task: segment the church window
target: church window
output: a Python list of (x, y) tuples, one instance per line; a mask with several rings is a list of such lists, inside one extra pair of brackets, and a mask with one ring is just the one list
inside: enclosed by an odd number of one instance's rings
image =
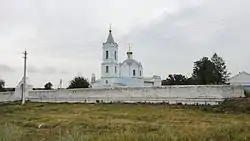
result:
[(109, 73), (109, 66), (106, 66), (106, 73)]
[(117, 67), (115, 67), (115, 73), (117, 73)]
[(133, 71), (133, 76), (137, 75), (136, 74), (136, 71), (134, 69)]
[(140, 76), (142, 76), (142, 72), (140, 70)]
[(116, 61), (117, 58), (117, 52), (115, 50), (115, 52), (114, 56)]
[(106, 59), (108, 59), (109, 53), (108, 55), (108, 51), (106, 51)]

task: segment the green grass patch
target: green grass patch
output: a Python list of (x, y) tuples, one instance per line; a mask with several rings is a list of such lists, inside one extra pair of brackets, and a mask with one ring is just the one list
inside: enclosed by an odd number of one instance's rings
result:
[(12, 124), (6, 123), (5, 124), (0, 126), (0, 141), (19, 141), (20, 139), (22, 140), (23, 135), (24, 135), (22, 130), (17, 126)]
[[(203, 108), (179, 106), (161, 105), (137, 104), (60, 104), (38, 103), (28, 103), (24, 106), (21, 106), (15, 103), (16, 104), (5, 104), (0, 106), (0, 141), (27, 141), (88, 141), (141, 141), (178, 141), (182, 140), (187, 141), (224, 141), (233, 140), (237, 141), (246, 140), (250, 140), (250, 114), (242, 112), (239, 115), (232, 112), (214, 112), (216, 107), (207, 107), (207, 112)], [(236, 105), (240, 105), (227, 100), (227, 103), (232, 102), (228, 105), (223, 107), (224, 109)], [(216, 108), (223, 108), (218, 106)], [(237, 108), (232, 110), (238, 110)]]

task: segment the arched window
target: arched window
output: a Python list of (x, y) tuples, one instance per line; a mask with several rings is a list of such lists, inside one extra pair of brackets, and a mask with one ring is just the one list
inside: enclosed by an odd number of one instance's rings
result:
[(109, 73), (109, 66), (106, 66), (106, 73)]
[(108, 55), (108, 51), (106, 51), (106, 59), (108, 59), (109, 53)]
[(117, 58), (117, 52), (115, 50), (114, 55), (116, 61)]
[(117, 67), (115, 67), (115, 73), (117, 73)]
[(108, 80), (106, 80), (106, 84), (108, 84)]
[(133, 76), (136, 76), (136, 72), (137, 71), (133, 70)]
[(142, 76), (142, 72), (140, 70), (140, 76)]

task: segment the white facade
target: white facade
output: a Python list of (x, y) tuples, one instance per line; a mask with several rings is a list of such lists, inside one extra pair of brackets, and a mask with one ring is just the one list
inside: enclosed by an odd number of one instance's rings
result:
[(161, 79), (159, 76), (155, 76), (146, 78), (143, 77), (143, 68), (142, 64), (134, 59), (133, 58), (133, 53), (130, 49), (127, 53), (127, 59), (120, 63), (119, 64), (118, 57), (118, 45), (114, 40), (113, 36), (112, 35), (112, 30), (109, 30), (109, 34), (107, 40), (103, 45), (102, 49), (103, 49), (101, 68), (101, 79), (95, 81), (92, 76), (92, 87), (111, 87), (118, 86), (116, 87), (123, 86), (133, 87), (154, 86), (161, 86)]
[(142, 64), (138, 62), (132, 58), (132, 52), (130, 51), (131, 52), (127, 52), (128, 58), (119, 65), (120, 69), (120, 77), (129, 77), (141, 79), (143, 78), (143, 69)]
[(244, 72), (241, 72), (238, 74), (229, 79), (230, 84), (233, 85), (244, 85), (242, 86), (246, 85), (249, 85), (250, 87), (250, 74), (246, 72), (242, 71)]
[(250, 92), (250, 74), (246, 72), (243, 71), (229, 79), (230, 85), (239, 85), (243, 86), (245, 90), (249, 90)]

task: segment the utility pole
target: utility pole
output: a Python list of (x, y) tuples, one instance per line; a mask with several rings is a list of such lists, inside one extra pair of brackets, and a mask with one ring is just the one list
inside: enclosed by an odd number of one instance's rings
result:
[(24, 71), (23, 82), (22, 95), (22, 105), (26, 104), (25, 103), (25, 99), (26, 89), (26, 68), (27, 56), (27, 52), (25, 49), (24, 55), (23, 59), (24, 57)]

